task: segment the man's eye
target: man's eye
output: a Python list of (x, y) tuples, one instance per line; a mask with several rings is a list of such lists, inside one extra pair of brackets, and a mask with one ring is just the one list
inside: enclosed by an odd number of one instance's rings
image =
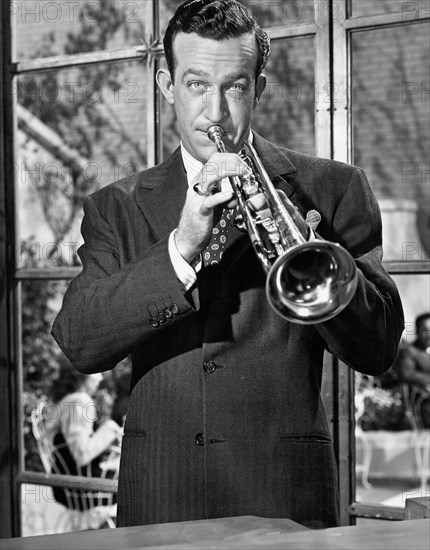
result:
[(242, 84), (232, 84), (229, 88), (228, 92), (229, 91), (236, 94), (241, 94), (245, 93), (246, 89), (246, 86)]
[(188, 83), (188, 88), (192, 90), (192, 91), (201, 92), (205, 91), (206, 90), (206, 86), (201, 82), (195, 81)]

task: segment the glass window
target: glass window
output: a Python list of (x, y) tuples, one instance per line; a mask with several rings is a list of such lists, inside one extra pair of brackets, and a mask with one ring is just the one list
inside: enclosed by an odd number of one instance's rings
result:
[[(242, 0), (242, 4), (246, 6), (251, 12), (261, 27), (266, 28), (282, 26), (295, 26), (305, 23), (311, 23), (320, 18), (327, 17), (327, 6), (321, 6), (314, 0)], [(172, 16), (180, 3), (175, 0), (162, 0), (161, 4), (162, 8), (160, 26), (161, 32), (162, 37), (169, 20)]]
[(267, 87), (253, 116), (253, 128), (264, 137), (280, 145), (306, 153), (315, 154), (315, 105), (316, 91), (314, 65), (315, 61), (314, 44), (313, 38), (295, 38), (272, 41), (272, 55), (264, 72), (267, 77)]
[(64, 265), (75, 265), (77, 261), (76, 250), (81, 242), (82, 201), (92, 192), (111, 182), (147, 167), (146, 118), (147, 113), (146, 88), (146, 68), (141, 62), (125, 62), (78, 67), (21, 76), (18, 80), (18, 134), (19, 146), (16, 170), (16, 180), (18, 200), (18, 263), (22, 268), (25, 254), (31, 254), (35, 266), (50, 267), (61, 256)]
[(243, 0), (243, 4), (249, 9), (262, 28), (266, 28), (289, 25), (294, 26), (305, 23), (312, 23), (320, 15), (318, 3), (313, 0)]
[(176, 0), (160, 0), (160, 37), (163, 38), (166, 29), (169, 21), (181, 3)]
[[(24, 432), (24, 458), (25, 470), (44, 471), (43, 464), (39, 455), (31, 429), (31, 411), (37, 407), (38, 403), (47, 401), (50, 384), (58, 369), (59, 358), (63, 354), (50, 334), (53, 322), (61, 306), (61, 302), (68, 285), (68, 281), (54, 281), (26, 280), (21, 283), (21, 308), (23, 380), (23, 389), (22, 408)], [(31, 266), (29, 261), (27, 265)]]
[(13, 20), (16, 26), (16, 59), (21, 61), (58, 55), (86, 53), (101, 50), (119, 49), (142, 44), (146, 30), (150, 33), (151, 29), (145, 29), (145, 22), (148, 4), (147, 0), (133, 0), (133, 2), (111, 1), (80, 1), (58, 0), (54, 2), (25, 0), (11, 2)]
[[(114, 512), (114, 508), (106, 509), (115, 502), (114, 482), (111, 480), (117, 476), (121, 448), (115, 443), (106, 448), (103, 453), (82, 465), (76, 464), (66, 450), (65, 440), (56, 436), (65, 425), (74, 423), (72, 435), (77, 442), (82, 441), (86, 442), (84, 425), (91, 424), (93, 431), (110, 417), (122, 426), (126, 412), (130, 374), (130, 363), (127, 357), (112, 370), (100, 375), (96, 392), (83, 385), (89, 377), (81, 375), (69, 363), (50, 334), (52, 325), (61, 306), (61, 302), (69, 281), (23, 280), (21, 284), (22, 370), (23, 383), (22, 410), (24, 469), (28, 471), (101, 478), (106, 485), (99, 487), (98, 481), (87, 481), (85, 497), (78, 489), (56, 488), (28, 483), (22, 485), (21, 491), (22, 529), (25, 536), (98, 528), (107, 522), (113, 521), (110, 514)], [(91, 512), (91, 506), (104, 505), (97, 514)], [(76, 392), (83, 392), (84, 401), (80, 403)], [(65, 401), (62, 407), (59, 403), (61, 398)], [(80, 439), (76, 439), (76, 434), (80, 434)]]
[(428, 101), (428, 87), (430, 79), (428, 60), (428, 46), (429, 26), (426, 22), (402, 27), (386, 28), (352, 33), (352, 67), (353, 163), (365, 169), (381, 207), (384, 225), (384, 260), (418, 261), (428, 258), (430, 253), (429, 217), (430, 205), (430, 193), (428, 183), (428, 153), (430, 146)]
[[(399, 290), (405, 313), (405, 329), (398, 359), (388, 372), (378, 377), (369, 377), (355, 373), (356, 447), (357, 501), (378, 503), (404, 508), (406, 498), (424, 496), (425, 481), (429, 473), (429, 466), (425, 459), (426, 438), (420, 436), (420, 430), (430, 419), (430, 395), (423, 386), (406, 383), (403, 377), (405, 360), (411, 345), (418, 339), (415, 324), (417, 316), (430, 312), (430, 290), (427, 273), (422, 275), (401, 275), (393, 276)], [(422, 359), (428, 363), (428, 356), (423, 348)], [(419, 369), (418, 363), (414, 363), (414, 369)], [(421, 400), (422, 394), (428, 397)], [(415, 357), (417, 348), (413, 348)]]
[(351, 6), (352, 16), (356, 17), (385, 14), (391, 13), (400, 12), (404, 15), (405, 21), (413, 13), (420, 9), (420, 4), (422, 4), (421, 9), (423, 9), (424, 2), (406, 2), (403, 0), (351, 0)]

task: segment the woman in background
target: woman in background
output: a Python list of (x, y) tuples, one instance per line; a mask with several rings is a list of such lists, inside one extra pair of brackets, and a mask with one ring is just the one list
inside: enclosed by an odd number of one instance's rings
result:
[[(102, 477), (102, 470), (100, 464), (112, 444), (121, 440), (122, 434), (122, 429), (114, 420), (108, 419), (98, 426), (96, 404), (93, 398), (103, 378), (101, 373), (86, 375), (79, 373), (65, 358), (60, 367), (57, 378), (53, 382), (50, 396), (56, 407), (51, 407), (46, 419), (47, 431), (53, 442), (56, 449), (55, 456), (55, 473), (93, 477)], [(83, 510), (94, 506), (94, 499), (97, 494), (86, 491), (65, 489), (60, 487), (54, 487), (54, 495), (56, 500), (69, 508)], [(97, 498), (97, 505), (112, 504), (112, 496), (107, 494), (105, 499)], [(112, 477), (115, 472), (111, 472), (103, 477)]]

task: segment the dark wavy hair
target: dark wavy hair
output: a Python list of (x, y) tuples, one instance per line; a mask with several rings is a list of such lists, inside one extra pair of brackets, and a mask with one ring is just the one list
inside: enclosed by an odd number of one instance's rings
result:
[(59, 369), (56, 377), (52, 383), (49, 392), (49, 396), (55, 404), (57, 403), (67, 395), (76, 392), (81, 386), (87, 377), (87, 375), (79, 372), (68, 360), (66, 357), (60, 357), (59, 362)]
[(173, 82), (174, 79), (175, 62), (173, 48), (174, 39), (177, 33), (182, 32), (187, 34), (195, 33), (201, 37), (216, 40), (239, 37), (253, 32), (256, 41), (258, 56), (256, 71), (256, 79), (264, 68), (270, 56), (270, 40), (267, 34), (256, 22), (247, 8), (235, 0), (186, 0), (176, 11), (170, 20), (166, 30), (163, 43), (166, 61)]
[(417, 332), (419, 328), (421, 323), (423, 323), (429, 319), (430, 319), (430, 312), (426, 312), (421, 314), (416, 317), (415, 324), (415, 325)]

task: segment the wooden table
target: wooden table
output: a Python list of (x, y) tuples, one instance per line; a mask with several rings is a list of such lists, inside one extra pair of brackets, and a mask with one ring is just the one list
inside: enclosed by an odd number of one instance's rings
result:
[(422, 519), (336, 528), (321, 530), (310, 530), (288, 519), (271, 519), (249, 516), (133, 527), (21, 538), (1, 539), (0, 550), (37, 550), (94, 549), (113, 550), (137, 548), (158, 549), (225, 549), (232, 550), (241, 549), (324, 550), (347, 549), (371, 549), (410, 550), (429, 549), (429, 519)]

